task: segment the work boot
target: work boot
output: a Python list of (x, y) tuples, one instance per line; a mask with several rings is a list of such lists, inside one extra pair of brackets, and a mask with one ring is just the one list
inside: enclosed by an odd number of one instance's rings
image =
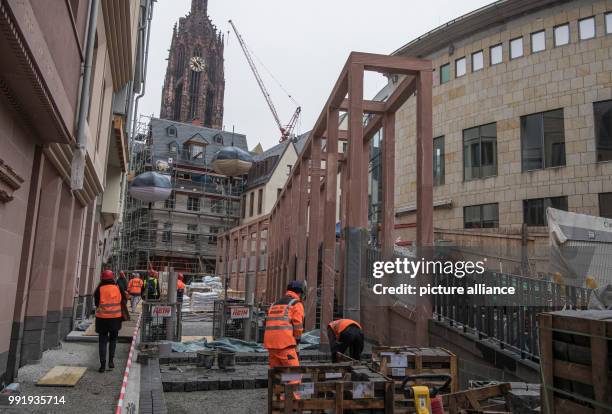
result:
[(105, 371), (105, 362), (101, 362), (101, 365), (98, 371), (100, 373), (104, 373)]
[(114, 361), (112, 360), (110, 360), (108, 364), (109, 371), (110, 370), (111, 370), (115, 367), (114, 365)]

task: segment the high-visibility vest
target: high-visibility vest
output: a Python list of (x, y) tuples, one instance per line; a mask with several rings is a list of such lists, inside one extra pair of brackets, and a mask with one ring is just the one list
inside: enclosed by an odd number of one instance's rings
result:
[(352, 325), (356, 326), (360, 329), (362, 329), (361, 325), (357, 322), (353, 320), (349, 319), (341, 319), (330, 322), (328, 326), (331, 328), (335, 335), (337, 339), (338, 339), (341, 333), (347, 328)]
[[(299, 299), (286, 295), (270, 307), (267, 315), (264, 336), (264, 347), (267, 349), (284, 349), (290, 347), (295, 347), (297, 344), (296, 338), (301, 336), (303, 332), (303, 307)], [(291, 321), (290, 311), (293, 306), (297, 306), (299, 323), (295, 324)]]
[(186, 285), (185, 285), (183, 281), (179, 280), (177, 280), (177, 290), (184, 290)]
[(100, 296), (100, 303), (96, 310), (96, 318), (122, 318), (121, 305), (122, 296), (118, 285), (102, 285), (99, 290)]
[(143, 288), (144, 282), (139, 278), (134, 278), (129, 281), (128, 288), (128, 293), (132, 294), (133, 295), (141, 295), (142, 291), (142, 286)]

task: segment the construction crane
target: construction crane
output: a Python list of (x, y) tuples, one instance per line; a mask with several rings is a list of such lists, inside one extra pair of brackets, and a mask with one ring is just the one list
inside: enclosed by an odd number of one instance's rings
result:
[[(281, 122), (278, 113), (269, 93), (264, 83), (254, 62), (250, 52), (232, 20), (228, 20), (233, 30), (244, 53), (248, 63), (255, 77), (259, 87), (263, 95), (279, 129), (281, 134), (280, 142), (283, 142), (292, 136), (301, 112), (301, 107), (298, 105), (294, 113), (289, 122), (285, 126)], [(290, 94), (287, 95), (293, 100)]]

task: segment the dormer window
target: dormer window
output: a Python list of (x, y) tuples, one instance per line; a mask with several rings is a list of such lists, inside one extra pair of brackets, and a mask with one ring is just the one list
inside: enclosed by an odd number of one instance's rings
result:
[(175, 126), (171, 125), (172, 126), (167, 127), (166, 132), (167, 130), (167, 135), (171, 137), (176, 137), (177, 135), (177, 130)]
[(218, 144), (223, 144), (223, 136), (220, 134), (218, 134), (214, 136), (214, 142)]

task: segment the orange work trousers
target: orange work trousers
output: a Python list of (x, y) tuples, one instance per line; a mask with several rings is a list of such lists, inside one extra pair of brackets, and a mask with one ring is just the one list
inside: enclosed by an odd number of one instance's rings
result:
[(269, 357), (269, 367), (273, 368), (279, 366), (298, 366), (300, 365), (295, 346), (290, 348), (280, 349), (281, 350), (273, 349), (268, 349)]

